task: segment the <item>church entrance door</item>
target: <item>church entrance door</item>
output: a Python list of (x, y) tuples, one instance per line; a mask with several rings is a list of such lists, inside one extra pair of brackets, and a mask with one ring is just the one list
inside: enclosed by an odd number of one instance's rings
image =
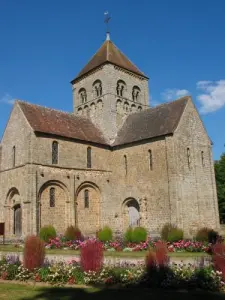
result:
[(135, 227), (140, 226), (140, 207), (138, 201), (132, 198), (130, 199), (125, 200), (123, 210), (123, 225), (125, 231), (128, 227)]

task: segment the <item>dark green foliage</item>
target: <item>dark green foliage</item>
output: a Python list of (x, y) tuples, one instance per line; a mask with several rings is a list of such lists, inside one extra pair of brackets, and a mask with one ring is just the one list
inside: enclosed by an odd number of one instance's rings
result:
[(131, 235), (132, 235), (132, 239), (131, 237), (133, 243), (136, 243), (145, 242), (147, 238), (147, 230), (145, 228), (141, 227), (135, 227)]
[(161, 231), (161, 237), (163, 241), (174, 242), (178, 241), (183, 239), (183, 230), (179, 228), (176, 228), (178, 227), (169, 223), (168, 223), (164, 225)]
[(168, 223), (166, 223), (163, 227), (161, 231), (161, 237), (163, 241), (168, 241), (168, 237), (169, 233), (174, 226), (172, 224)]
[(50, 239), (54, 239), (56, 236), (56, 232), (55, 228), (51, 225), (47, 225), (43, 227), (40, 230), (40, 237), (44, 242), (48, 243)]
[(218, 161), (215, 162), (215, 172), (217, 189), (218, 199), (219, 212), (220, 216), (220, 221), (221, 223), (225, 223), (225, 153), (223, 153)]
[(64, 235), (66, 240), (70, 241), (75, 240), (81, 240), (82, 235), (80, 230), (78, 229), (80, 228), (77, 228), (71, 225), (72, 226), (67, 227), (66, 231)]
[(132, 242), (132, 237), (133, 229), (132, 228), (128, 228), (125, 233), (124, 238), (125, 242)]
[(183, 230), (178, 228), (172, 228), (169, 233), (168, 236), (168, 242), (175, 242), (179, 241), (183, 239)]
[(106, 226), (104, 228), (98, 231), (97, 236), (99, 240), (103, 242), (107, 242), (112, 240), (112, 231), (110, 227)]
[(219, 238), (219, 236), (218, 232), (217, 232), (212, 229), (206, 227), (202, 227), (204, 228), (199, 229), (196, 235), (195, 239), (198, 241), (204, 242), (208, 242), (212, 244), (215, 244)]

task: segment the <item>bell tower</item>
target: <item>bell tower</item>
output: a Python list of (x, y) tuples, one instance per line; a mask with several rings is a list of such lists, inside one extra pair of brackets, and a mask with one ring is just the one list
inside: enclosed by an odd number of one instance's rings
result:
[(71, 81), (73, 93), (74, 114), (84, 116), (91, 119), (101, 130), (110, 143), (113, 143), (117, 133), (122, 124), (128, 115), (132, 113), (136, 113), (144, 109), (149, 108), (149, 100), (148, 77), (143, 74), (115, 45), (110, 39), (109, 33), (107, 33), (105, 41), (100, 48), (86, 65), (75, 78)]

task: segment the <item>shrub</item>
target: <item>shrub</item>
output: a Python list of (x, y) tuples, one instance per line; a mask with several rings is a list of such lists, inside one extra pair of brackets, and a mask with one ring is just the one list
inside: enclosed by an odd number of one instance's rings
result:
[(132, 242), (135, 243), (145, 242), (147, 238), (147, 232), (145, 228), (141, 227), (135, 227), (131, 235)]
[(157, 265), (162, 267), (163, 266), (167, 266), (169, 261), (168, 256), (168, 251), (166, 243), (158, 241), (157, 243), (156, 241), (155, 248), (155, 252)]
[(208, 242), (208, 234), (210, 230), (209, 228), (205, 227), (202, 228), (197, 231), (197, 233), (195, 239), (198, 241), (204, 242)]
[(44, 243), (39, 237), (32, 235), (28, 237), (27, 236), (24, 247), (24, 267), (31, 271), (42, 266), (44, 262), (45, 254), (45, 248)]
[(211, 228), (208, 232), (208, 242), (214, 245), (215, 243), (216, 245), (216, 243), (220, 237), (218, 233), (219, 232), (217, 232), (212, 229)]
[(85, 244), (81, 249), (81, 256), (80, 263), (82, 268), (84, 272), (94, 271), (95, 272), (99, 271), (102, 267), (103, 263), (103, 246), (101, 242), (94, 240), (88, 240)]
[(169, 233), (174, 227), (172, 224), (168, 223), (166, 223), (163, 227), (161, 231), (161, 236), (162, 240), (167, 241), (168, 241), (168, 237)]
[(213, 261), (215, 269), (223, 273), (222, 274), (223, 280), (225, 280), (225, 245), (222, 243), (216, 243), (213, 248)]
[(40, 230), (40, 237), (44, 242), (48, 243), (50, 239), (54, 239), (56, 236), (56, 232), (55, 228), (51, 225), (47, 225), (43, 227)]
[(97, 236), (99, 240), (103, 242), (107, 242), (112, 240), (112, 231), (110, 227), (106, 226), (104, 228), (98, 231)]
[(179, 241), (183, 239), (183, 230), (175, 227), (171, 229), (168, 235), (168, 242), (175, 242)]
[(126, 232), (125, 233), (124, 238), (125, 242), (132, 242), (132, 237), (133, 229), (132, 228), (128, 228)]
[(71, 225), (72, 226), (67, 227), (66, 231), (64, 235), (66, 239), (66, 240), (70, 241), (75, 240), (80, 240), (82, 239), (82, 235), (80, 230), (78, 229), (80, 228), (77, 228)]

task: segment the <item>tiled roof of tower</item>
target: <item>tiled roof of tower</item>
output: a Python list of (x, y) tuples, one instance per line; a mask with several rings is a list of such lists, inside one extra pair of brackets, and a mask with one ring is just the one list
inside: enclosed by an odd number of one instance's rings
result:
[(150, 108), (141, 112), (132, 114), (128, 116), (122, 127), (119, 132), (113, 145), (111, 146), (117, 146), (131, 143), (139, 141), (166, 135), (174, 133), (174, 132), (178, 125), (183, 112), (187, 103), (190, 98), (188, 95), (175, 101), (168, 103), (163, 104), (153, 108)]
[(28, 121), (34, 132), (38, 132), (55, 135), (68, 138), (97, 143), (99, 144), (108, 145), (101, 131), (92, 123), (90, 119), (84, 117), (76, 116), (72, 114), (51, 109), (21, 101), (17, 101), (25, 116)]
[(115, 65), (132, 72), (141, 76), (147, 78), (131, 61), (109, 40), (106, 40), (100, 48), (91, 59), (87, 64), (80, 72), (72, 81), (72, 83), (84, 75), (95, 69), (100, 66), (106, 63), (110, 63)]

